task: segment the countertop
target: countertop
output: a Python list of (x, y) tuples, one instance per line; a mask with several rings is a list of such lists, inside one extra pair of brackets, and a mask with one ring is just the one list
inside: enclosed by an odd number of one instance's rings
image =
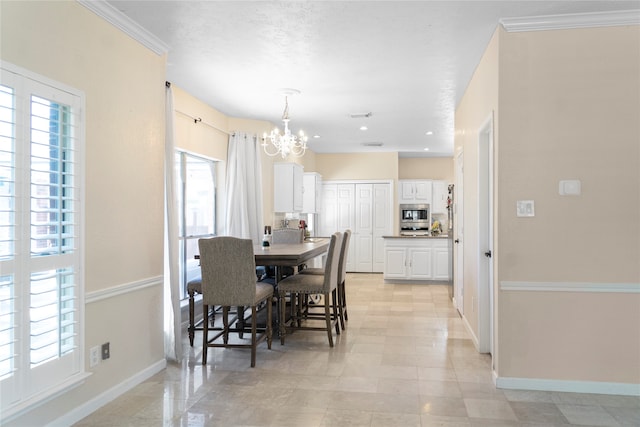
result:
[(447, 234), (441, 234), (436, 236), (426, 235), (402, 235), (384, 236), (381, 237), (385, 238), (397, 238), (402, 239), (406, 238), (411, 239), (445, 239), (449, 237)]

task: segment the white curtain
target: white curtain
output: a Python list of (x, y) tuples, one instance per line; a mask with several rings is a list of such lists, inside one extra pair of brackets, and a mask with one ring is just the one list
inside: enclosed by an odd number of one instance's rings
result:
[(263, 229), (261, 171), (261, 160), (260, 145), (256, 136), (235, 131), (229, 139), (226, 187), (226, 194), (227, 200), (225, 216), (226, 220), (226, 235), (242, 238), (251, 238), (256, 245), (262, 241)]
[(164, 239), (164, 339), (165, 357), (169, 360), (180, 361), (182, 356), (181, 321), (179, 279), (179, 271), (178, 210), (176, 178), (175, 145), (173, 95), (170, 83), (166, 83), (166, 102), (165, 106), (166, 122), (164, 166), (165, 174), (165, 216)]

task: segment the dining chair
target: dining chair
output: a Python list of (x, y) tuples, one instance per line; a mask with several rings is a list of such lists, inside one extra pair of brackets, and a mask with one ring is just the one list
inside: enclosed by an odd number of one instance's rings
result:
[[(341, 328), (345, 330), (345, 320), (348, 321), (346, 298), (346, 269), (349, 245), (352, 230), (348, 229), (344, 231), (340, 252), (340, 257), (338, 269), (338, 283), (337, 287), (338, 303), (338, 310)], [(325, 275), (325, 268), (307, 268), (300, 271), (300, 274)], [(321, 304), (315, 304), (313, 308), (322, 308)]]
[[(340, 255), (340, 249), (343, 237), (342, 233), (336, 232), (331, 236), (327, 254), (325, 271), (323, 275), (305, 274), (297, 274), (286, 278), (278, 283), (279, 308), (280, 320), (280, 333), (281, 345), (285, 344), (285, 335), (287, 331), (286, 318), (286, 305), (285, 301), (286, 295), (290, 294), (291, 316), (288, 327), (291, 331), (300, 329), (305, 330), (319, 330), (327, 332), (330, 347), (334, 347), (332, 330), (335, 326), (336, 334), (340, 335), (340, 327), (338, 319), (337, 287), (338, 281), (338, 271)], [(324, 315), (325, 327), (308, 325), (307, 319), (301, 318), (301, 310), (299, 309), (304, 297), (311, 294), (321, 294), (324, 298)]]
[[(251, 367), (255, 367), (257, 345), (266, 338), (269, 350), (271, 349), (272, 337), (272, 306), (273, 286), (257, 281), (255, 270), (255, 260), (252, 240), (225, 236), (199, 240), (202, 287), (203, 317), (203, 352), (202, 365), (207, 364), (207, 351), (209, 347), (240, 348), (251, 348)], [(215, 328), (210, 327), (208, 316), (209, 306), (222, 306), (222, 326)], [(250, 344), (229, 343), (229, 332), (251, 332)], [(261, 328), (258, 336), (258, 313), (266, 308), (267, 314), (265, 328)], [(243, 320), (245, 307), (251, 307), (251, 330), (247, 329)], [(229, 321), (229, 309), (232, 305), (239, 307), (235, 318)], [(216, 332), (212, 338), (208, 337), (210, 328)], [(238, 320), (238, 316), (243, 317), (236, 327), (231, 326)], [(222, 343), (218, 342), (222, 336)]]
[[(298, 244), (304, 241), (304, 229), (282, 228), (284, 229), (275, 229), (272, 231), (271, 244)], [(275, 267), (279, 269), (279, 276), (278, 280), (283, 277), (287, 277), (295, 274), (300, 267)], [(274, 271), (271, 275), (278, 275), (278, 272)]]

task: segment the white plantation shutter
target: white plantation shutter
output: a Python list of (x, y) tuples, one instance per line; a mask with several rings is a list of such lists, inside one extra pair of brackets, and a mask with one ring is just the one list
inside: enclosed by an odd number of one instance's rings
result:
[(83, 314), (82, 235), (82, 174), (81, 153), (83, 130), (80, 113), (84, 101), (80, 94), (69, 88), (59, 89), (57, 84), (3, 63), (0, 85), (0, 391), (3, 397), (0, 403), (1, 421), (78, 381), (83, 375)]

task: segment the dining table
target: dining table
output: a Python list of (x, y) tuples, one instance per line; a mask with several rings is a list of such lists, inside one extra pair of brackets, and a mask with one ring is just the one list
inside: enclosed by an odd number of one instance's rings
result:
[[(268, 246), (264, 246), (257, 244), (253, 246), (256, 266), (271, 266), (275, 267), (276, 277), (275, 276), (276, 286), (281, 277), (282, 267), (291, 267), (296, 268), (327, 252), (328, 250), (330, 239), (322, 237), (307, 238), (301, 243), (287, 243), (271, 244)], [(187, 288), (189, 301), (189, 322), (188, 333), (191, 346), (193, 346), (194, 332), (202, 328), (196, 326), (194, 319), (195, 297), (195, 293), (201, 293), (201, 278), (197, 278), (190, 281)], [(240, 323), (244, 325), (244, 320), (243, 316), (239, 316)], [(199, 254), (195, 257), (199, 260)]]
[(297, 267), (327, 252), (330, 240), (329, 238), (314, 238), (306, 238), (302, 243), (271, 244), (268, 246), (254, 245), (254, 250), (255, 262), (257, 266), (273, 266), (276, 270), (276, 283), (281, 277), (281, 271), (282, 267)]

